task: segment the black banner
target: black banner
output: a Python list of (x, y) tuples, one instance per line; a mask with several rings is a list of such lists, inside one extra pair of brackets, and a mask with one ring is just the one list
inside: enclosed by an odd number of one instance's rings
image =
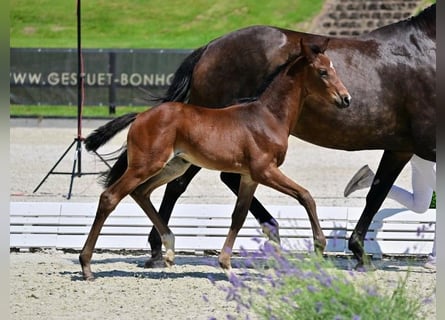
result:
[[(84, 105), (147, 105), (147, 91), (156, 95), (162, 94), (170, 84), (175, 70), (192, 50), (160, 49), (82, 49), (85, 91), (84, 96)], [(10, 103), (28, 105), (77, 105), (77, 83), (78, 79), (77, 70), (77, 49), (47, 49), (11, 48), (10, 55)]]

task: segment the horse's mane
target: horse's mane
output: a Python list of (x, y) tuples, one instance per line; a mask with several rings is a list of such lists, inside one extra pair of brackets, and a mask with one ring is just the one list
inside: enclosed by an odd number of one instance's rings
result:
[(434, 38), (435, 37), (436, 31), (436, 2), (419, 13), (418, 15), (409, 18), (406, 20), (417, 26), (421, 29), (430, 34), (434, 34)]
[[(416, 15), (389, 25), (384, 26), (376, 29), (370, 32), (369, 34), (387, 33), (390, 34), (394, 32), (394, 28), (406, 28), (407, 25), (410, 25), (420, 29), (435, 38), (436, 30), (436, 4), (434, 3)], [(365, 33), (364, 38), (368, 37)]]

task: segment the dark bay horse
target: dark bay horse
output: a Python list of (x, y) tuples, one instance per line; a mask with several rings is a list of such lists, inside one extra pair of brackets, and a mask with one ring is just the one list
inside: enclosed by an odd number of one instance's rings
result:
[[(435, 102), (436, 42), (436, 5), (434, 4), (413, 17), (375, 30), (368, 34), (353, 38), (332, 38), (326, 52), (335, 62), (337, 72), (354, 99), (353, 106), (344, 110), (335, 109), (313, 97), (306, 99), (299, 120), (291, 130), (292, 135), (320, 146), (351, 151), (355, 150), (376, 149), (384, 150), (373, 184), (368, 193), (362, 215), (349, 241), (349, 247), (358, 261), (357, 267), (362, 267), (370, 262), (363, 248), (365, 235), (374, 216), (377, 212), (398, 175), (413, 154), (434, 162), (436, 158), (436, 109)], [(255, 96), (262, 84), (277, 67), (285, 63), (300, 52), (300, 39), (315, 41), (323, 36), (264, 26), (253, 26), (227, 34), (196, 50), (187, 57), (177, 70), (172, 84), (161, 101), (187, 101), (199, 105), (217, 108), (229, 104), (241, 98)], [(175, 203), (200, 168), (192, 165), (184, 175), (168, 184), (159, 211), (163, 220), (168, 222)], [(278, 225), (273, 218), (254, 197), (250, 210), (261, 224)], [(153, 228), (149, 238), (153, 256), (146, 264), (147, 268), (162, 259), (161, 243), (157, 231)], [(237, 193), (240, 177), (236, 174), (224, 173), (220, 176), (233, 192)], [(122, 171), (126, 166), (126, 157), (124, 153), (118, 161)]]
[[(119, 132), (132, 122), (127, 138), (128, 166), (123, 174), (111, 170), (105, 190), (101, 195), (95, 219), (79, 258), (85, 280), (93, 278), (90, 265), (93, 250), (101, 229), (107, 217), (124, 197), (130, 194), (143, 209), (158, 231), (166, 250), (165, 261), (168, 266), (174, 262), (174, 235), (155, 210), (150, 200), (150, 195), (154, 189), (182, 175), (192, 164), (210, 169), (241, 174), (239, 190), (229, 233), (219, 256), (220, 265), (225, 269), (230, 269), (230, 257), (237, 234), (244, 222), (257, 185), (261, 183), (295, 198), (307, 211), (313, 232), (315, 246), (321, 254), (327, 244), (317, 217), (315, 202), (308, 191), (284, 175), (278, 168), (284, 161), (291, 129), (298, 120), (304, 100), (308, 97), (315, 97), (327, 105), (342, 109), (349, 106), (351, 97), (337, 75), (330, 59), (324, 54), (328, 40), (319, 46), (306, 44), (301, 38), (301, 54), (294, 60), (284, 65), (257, 100), (220, 109), (199, 107), (178, 102), (166, 102), (142, 113), (128, 116), (104, 126), (110, 134)], [(102, 127), (87, 137), (86, 141), (103, 138)]]

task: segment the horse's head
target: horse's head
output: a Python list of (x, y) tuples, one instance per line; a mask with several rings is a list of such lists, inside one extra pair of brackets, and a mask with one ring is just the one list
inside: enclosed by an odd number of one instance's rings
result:
[(310, 95), (333, 104), (340, 108), (345, 108), (349, 106), (351, 102), (351, 97), (348, 91), (338, 76), (335, 70), (332, 62), (328, 56), (324, 53), (327, 47), (329, 41), (329, 37), (320, 45), (306, 44), (302, 37), (300, 41), (301, 49), (301, 53), (302, 57), (306, 58), (307, 63), (305, 67), (305, 81), (304, 85), (309, 95)]

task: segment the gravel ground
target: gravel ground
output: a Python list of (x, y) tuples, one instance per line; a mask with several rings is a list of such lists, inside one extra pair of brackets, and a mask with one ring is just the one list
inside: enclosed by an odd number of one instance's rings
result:
[[(92, 267), (97, 279), (93, 282), (81, 281), (80, 267), (77, 260), (78, 254), (52, 250), (36, 252), (11, 252), (10, 257), (10, 319), (80, 319), (86, 317), (93, 319), (208, 319), (211, 315), (221, 320), (229, 312), (235, 312), (234, 304), (226, 301), (225, 294), (208, 281), (209, 276), (215, 278), (220, 285), (227, 285), (227, 278), (220, 268), (214, 266), (217, 257), (177, 255), (176, 265), (168, 269), (143, 269), (146, 255), (114, 253), (94, 253)], [(77, 136), (76, 121), (61, 121), (12, 119), (10, 133), (11, 201), (96, 202), (102, 188), (96, 183), (97, 175), (84, 174), (105, 170), (104, 163), (85, 152), (81, 153), (83, 176), (74, 178), (71, 200), (66, 200), (71, 176), (51, 174), (36, 193), (32, 192)], [(283, 171), (311, 192), (319, 206), (363, 206), (366, 192), (362, 190), (346, 200), (342, 195), (344, 187), (356, 170), (366, 163), (375, 169), (382, 152), (374, 151), (344, 152), (322, 148), (291, 138), (286, 162), (282, 167)], [(423, 261), (415, 261), (413, 266), (405, 260), (395, 259), (383, 259), (375, 262), (379, 270), (369, 274), (363, 274), (359, 277), (371, 277), (390, 290), (410, 268), (407, 286), (420, 298), (430, 295), (435, 291), (436, 273), (422, 267)], [(235, 198), (219, 180), (217, 172), (202, 170), (178, 202), (185, 203), (199, 203), (234, 204)], [(256, 194), (261, 201), (268, 204), (295, 204), (294, 200), (267, 188), (259, 188)], [(71, 171), (74, 157), (74, 146), (57, 166), (56, 171)], [(111, 142), (102, 152), (110, 152), (121, 146), (125, 138), (125, 131)], [(83, 136), (85, 136), (105, 121), (84, 121)], [(422, 311), (429, 319), (435, 319), (435, 299), (432, 303), (425, 304)], [(409, 187), (410, 175), (408, 167), (397, 181), (400, 186)], [(159, 203), (163, 193), (163, 187), (153, 194), (153, 203)], [(339, 259), (339, 270), (348, 269), (346, 259)], [(397, 203), (387, 199), (382, 207), (398, 207)], [(203, 295), (209, 297), (210, 303), (204, 302)], [(128, 197), (123, 201), (132, 201)]]
[[(24, 320), (73, 319), (160, 319), (185, 319), (202, 320), (211, 318), (224, 319), (228, 313), (234, 314), (236, 310), (234, 302), (226, 300), (226, 295), (218, 286), (228, 286), (226, 274), (218, 267), (214, 266), (217, 257), (193, 256), (177, 256), (175, 265), (167, 269), (143, 269), (146, 256), (109, 253), (97, 253), (92, 257), (96, 280), (92, 282), (82, 281), (76, 254), (50, 250), (36, 253), (10, 253), (10, 319)], [(366, 278), (377, 283), (389, 292), (393, 291), (400, 280), (409, 272), (407, 289), (420, 299), (428, 298), (434, 293), (436, 273), (423, 268), (420, 261), (411, 263), (397, 259), (383, 259), (375, 262), (378, 270), (374, 272), (357, 274), (357, 282)], [(422, 306), (422, 313), (429, 319), (435, 319), (435, 300)], [(341, 258), (337, 260), (336, 265), (348, 277), (349, 260)], [(216, 286), (210, 282), (209, 277), (216, 281)], [(243, 270), (234, 268), (236, 274)], [(208, 297), (208, 303), (203, 297)]]

